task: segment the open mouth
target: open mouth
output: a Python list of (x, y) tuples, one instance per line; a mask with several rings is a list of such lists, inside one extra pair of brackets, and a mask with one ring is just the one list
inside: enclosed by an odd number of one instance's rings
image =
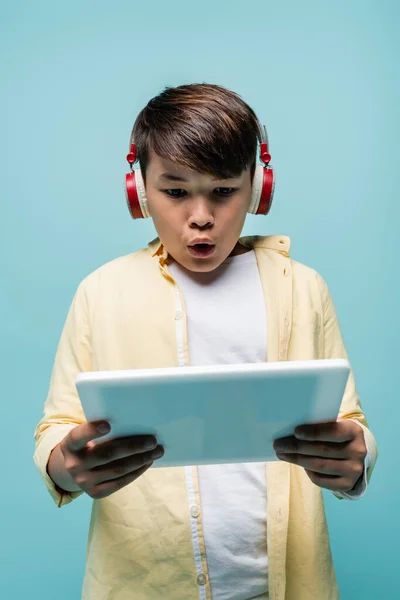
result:
[(210, 256), (214, 251), (215, 249), (215, 245), (207, 244), (203, 244), (199, 243), (191, 246), (188, 246), (189, 250), (189, 251), (193, 256), (201, 258)]

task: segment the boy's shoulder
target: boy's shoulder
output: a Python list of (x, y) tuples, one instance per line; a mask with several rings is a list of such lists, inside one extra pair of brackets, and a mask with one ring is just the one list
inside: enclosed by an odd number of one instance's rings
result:
[[(246, 246), (255, 250), (260, 249), (266, 251), (269, 255), (276, 256), (281, 256), (289, 262), (292, 268), (294, 277), (303, 279), (315, 282), (316, 279), (321, 279), (320, 275), (315, 269), (310, 266), (298, 261), (292, 257), (290, 250), (291, 250), (291, 240), (289, 236), (283, 235), (272, 235), (266, 236), (254, 235), (241, 238), (241, 242)], [(283, 261), (283, 267), (286, 268), (285, 261)], [(275, 266), (279, 268), (279, 264)]]
[(80, 285), (84, 287), (90, 287), (97, 284), (111, 285), (122, 278), (135, 276), (143, 273), (143, 269), (147, 269), (153, 262), (148, 248), (142, 248), (133, 252), (113, 259), (100, 266), (91, 272), (82, 280)]

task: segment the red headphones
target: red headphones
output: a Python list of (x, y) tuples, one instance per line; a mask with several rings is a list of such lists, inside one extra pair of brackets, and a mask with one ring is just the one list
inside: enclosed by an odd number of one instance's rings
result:
[[(268, 166), (271, 159), (268, 149), (268, 139), (265, 126), (259, 125), (260, 152), (259, 157), (263, 164), (257, 164), (255, 169), (252, 187), (252, 196), (249, 208), (247, 213), (261, 215), (267, 215), (271, 207), (274, 193), (275, 179), (275, 174), (272, 168)], [(131, 215), (134, 219), (150, 217), (143, 178), (140, 168), (133, 169), (133, 165), (137, 160), (137, 151), (136, 146), (131, 135), (130, 150), (126, 158), (130, 166), (131, 172), (126, 174), (125, 189), (127, 204)]]

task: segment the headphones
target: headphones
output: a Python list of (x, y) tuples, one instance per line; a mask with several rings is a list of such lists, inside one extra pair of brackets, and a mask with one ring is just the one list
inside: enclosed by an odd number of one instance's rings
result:
[[(263, 164), (256, 164), (253, 180), (252, 189), (252, 195), (248, 213), (259, 215), (267, 215), (270, 210), (273, 198), (275, 183), (275, 174), (272, 168), (268, 166), (271, 159), (268, 149), (268, 140), (266, 128), (258, 123), (260, 146), (260, 152), (259, 157)], [(131, 172), (125, 175), (125, 190), (127, 205), (133, 219), (144, 218), (151, 217), (148, 205), (143, 178), (140, 168), (133, 169), (133, 165), (137, 160), (137, 149), (133, 139), (133, 132), (130, 141), (130, 150), (126, 157), (129, 164)]]

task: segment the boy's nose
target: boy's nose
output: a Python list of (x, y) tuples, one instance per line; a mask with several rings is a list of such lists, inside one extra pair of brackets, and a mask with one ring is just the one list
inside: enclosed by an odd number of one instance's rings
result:
[(195, 226), (203, 228), (209, 225), (214, 223), (214, 218), (207, 200), (200, 200), (193, 204), (189, 221), (190, 226), (193, 227)]

